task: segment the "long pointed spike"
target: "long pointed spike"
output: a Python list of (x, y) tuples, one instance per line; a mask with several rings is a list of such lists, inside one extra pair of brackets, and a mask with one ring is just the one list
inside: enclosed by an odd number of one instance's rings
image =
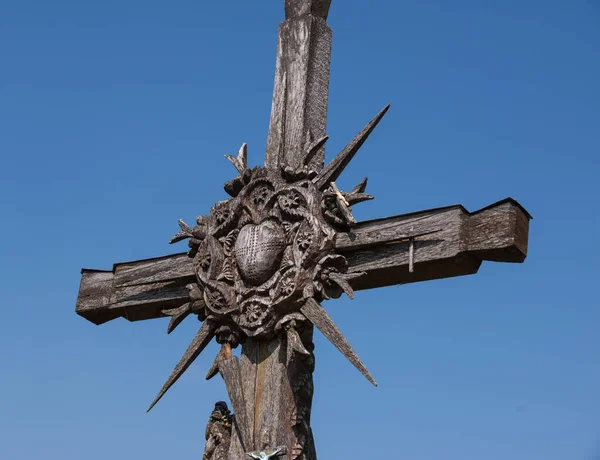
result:
[(378, 124), (389, 109), (391, 105), (387, 105), (381, 112), (366, 125), (363, 129), (320, 173), (314, 180), (314, 182), (320, 190), (324, 190), (328, 186), (330, 182), (335, 181), (340, 175)]
[(373, 200), (374, 196), (368, 194), (362, 193), (358, 193), (354, 194), (348, 194), (346, 195), (346, 199), (351, 206), (357, 204), (361, 203), (365, 201)]
[(350, 299), (354, 300), (354, 292), (351, 286), (345, 278), (341, 274), (337, 273), (330, 273), (329, 278), (333, 281), (340, 286)]
[(191, 312), (191, 304), (189, 302), (177, 308), (168, 310), (163, 310), (162, 313), (167, 316), (171, 317), (168, 327), (167, 332), (169, 334), (174, 331), (177, 327)]
[(178, 232), (177, 234), (173, 236), (169, 242), (169, 244), (174, 244), (184, 240), (190, 238), (190, 233), (184, 232)]
[(308, 320), (320, 330), (323, 334), (373, 385), (377, 386), (376, 382), (366, 367), (362, 362), (347, 340), (324, 309), (318, 302), (311, 298), (307, 300), (301, 310)]
[(158, 395), (147, 410), (148, 413), (158, 402), (171, 387), (183, 374), (211, 341), (214, 336), (215, 328), (213, 324), (209, 322), (204, 322), (180, 361), (175, 368)]
[(368, 177), (365, 177), (352, 191), (351, 193), (354, 194), (364, 193), (366, 189), (368, 181)]
[(307, 356), (311, 353), (305, 348), (299, 335), (296, 330), (292, 328), (288, 328), (287, 333), (286, 362), (288, 366), (294, 358), (294, 354), (297, 353)]

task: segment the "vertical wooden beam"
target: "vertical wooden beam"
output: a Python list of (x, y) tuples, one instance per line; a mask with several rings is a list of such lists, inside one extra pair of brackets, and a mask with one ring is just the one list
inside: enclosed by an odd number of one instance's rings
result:
[[(275, 169), (283, 165), (298, 167), (307, 144), (325, 136), (329, 87), (332, 31), (326, 23), (327, 16), (331, 0), (285, 0), (286, 19), (279, 27), (279, 36), (272, 110), (265, 160), (265, 167)], [(313, 169), (322, 169), (324, 162), (325, 148), (323, 145), (309, 163)]]

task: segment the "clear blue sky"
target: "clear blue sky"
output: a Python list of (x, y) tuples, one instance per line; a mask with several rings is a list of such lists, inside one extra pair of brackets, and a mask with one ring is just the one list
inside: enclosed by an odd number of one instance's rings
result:
[[(596, 0), (455, 0), (333, 0), (329, 21), (334, 31), (328, 155), (329, 159), (385, 104), (392, 103), (391, 110), (339, 183), (350, 188), (366, 175), (376, 200), (356, 207), (357, 218), (365, 219), (460, 203), (472, 211), (511, 195), (533, 214), (529, 257), (523, 265), (484, 263), (478, 275), (358, 293), (355, 299), (327, 303), (327, 307), (381, 385), (376, 390), (317, 333), (317, 365), (313, 423), (320, 459), (342, 459), (377, 458), (433, 460), (591, 460), (600, 458), (600, 307), (598, 302), (600, 105), (600, 2)], [(283, 18), (283, 0), (250, 1), (66, 0), (4, 0), (0, 2), (0, 299), (0, 458), (6, 460), (200, 459), (205, 425), (213, 402), (226, 397), (223, 382), (202, 380), (217, 348), (212, 346), (148, 416), (145, 410), (195, 334), (197, 322), (184, 323), (171, 337), (166, 335), (167, 320), (131, 324), (122, 319), (98, 328), (74, 314), (81, 267), (110, 269), (113, 262), (145, 258), (185, 250), (167, 245), (180, 217), (191, 221), (225, 196), (221, 186), (234, 172), (223, 156), (248, 141), (251, 164), (263, 162), (273, 83), (277, 25)]]

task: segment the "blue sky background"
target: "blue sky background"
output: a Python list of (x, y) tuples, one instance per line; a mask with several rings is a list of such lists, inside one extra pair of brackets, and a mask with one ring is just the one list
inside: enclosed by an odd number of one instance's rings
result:
[[(354, 302), (342, 299), (326, 305), (381, 385), (376, 390), (318, 333), (313, 425), (320, 459), (378, 458), (433, 460), (591, 460), (600, 458), (600, 398), (598, 274), (600, 111), (600, 3), (596, 0), (528, 0), (495, 2), (478, 0), (333, 0), (329, 22), (334, 31), (328, 160), (387, 102), (393, 105), (389, 113), (339, 182), (347, 189), (368, 174), (370, 191), (377, 199), (356, 207), (357, 218), (365, 219), (460, 203), (472, 211), (511, 195), (533, 214), (529, 257), (523, 265), (484, 263), (478, 275), (358, 293)], [(109, 269), (114, 262), (141, 259), (185, 250), (167, 245), (180, 217), (189, 222), (225, 196), (221, 185), (235, 173), (223, 156), (248, 141), (250, 164), (262, 164), (269, 119), (275, 60), (277, 24), (283, 19), (283, 1), (109, 0), (94, 2), (67, 0), (1, 0), (0, 5), (0, 262), (0, 459), (7, 460), (193, 459), (202, 456), (205, 423), (214, 402), (226, 396), (223, 383), (202, 379), (218, 348), (212, 346), (148, 416), (145, 411), (196, 332), (197, 322), (184, 323), (171, 337), (166, 335), (167, 320), (131, 324), (122, 319), (97, 328), (73, 313), (82, 267)]]

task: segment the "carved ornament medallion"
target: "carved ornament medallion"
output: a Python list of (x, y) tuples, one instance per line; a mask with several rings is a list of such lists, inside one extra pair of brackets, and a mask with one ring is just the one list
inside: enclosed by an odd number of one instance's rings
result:
[[(344, 290), (353, 295), (347, 279), (361, 274), (347, 274), (347, 262), (343, 256), (334, 253), (334, 239), (337, 232), (346, 229), (351, 225), (350, 203), (373, 198), (363, 193), (367, 181), (362, 182), (352, 193), (342, 194), (334, 184), (324, 190), (320, 189), (317, 180), (318, 174), (304, 166), (297, 168), (287, 166), (274, 170), (258, 167), (249, 170), (246, 165), (246, 144), (236, 158), (227, 155), (240, 174), (225, 185), (225, 190), (231, 195), (230, 199), (216, 203), (211, 209), (210, 215), (199, 217), (193, 229), (180, 220), (181, 231), (173, 238), (172, 242), (188, 239), (197, 284), (188, 288), (201, 293), (204, 306), (197, 312), (202, 320), (210, 321), (218, 324), (217, 341), (237, 345), (247, 337), (268, 339), (287, 321), (291, 320), (308, 298), (319, 300), (340, 296)], [(313, 150), (322, 146), (326, 138), (314, 144)]]

